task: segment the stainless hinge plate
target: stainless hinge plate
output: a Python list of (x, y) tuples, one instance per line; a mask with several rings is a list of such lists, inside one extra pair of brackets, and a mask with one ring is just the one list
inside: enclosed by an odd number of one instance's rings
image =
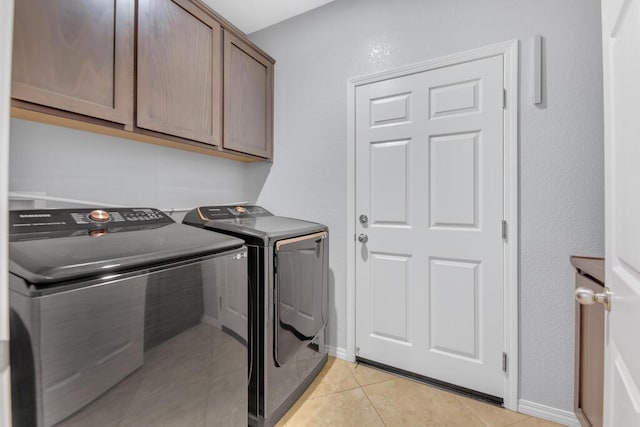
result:
[(502, 220), (502, 237), (506, 242), (508, 235), (508, 225), (506, 220)]
[(502, 359), (502, 368), (503, 372), (507, 373), (508, 363), (508, 357), (506, 352), (503, 352)]
[(1, 340), (0, 341), (0, 373), (5, 371), (4, 370), (9, 367), (10, 363), (9, 345), (9, 341)]
[(502, 107), (503, 109), (506, 108), (507, 102), (507, 90), (505, 89), (503, 89), (503, 98)]

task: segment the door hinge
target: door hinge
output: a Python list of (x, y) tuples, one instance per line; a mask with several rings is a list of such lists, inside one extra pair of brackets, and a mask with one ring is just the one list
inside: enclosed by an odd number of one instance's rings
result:
[(10, 363), (9, 341), (4, 340), (0, 340), (0, 373), (4, 372), (8, 367), (9, 367)]
[(508, 357), (506, 352), (503, 352), (502, 357), (502, 368), (503, 372), (507, 373), (508, 363)]
[(503, 93), (502, 106), (503, 109), (506, 108), (507, 102), (507, 90), (505, 89), (503, 89)]
[(508, 225), (506, 220), (502, 220), (502, 231), (501, 229), (502, 234), (502, 238), (506, 241), (508, 236)]

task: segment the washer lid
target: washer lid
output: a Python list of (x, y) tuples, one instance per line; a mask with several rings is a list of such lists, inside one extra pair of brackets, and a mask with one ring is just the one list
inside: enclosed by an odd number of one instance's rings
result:
[(237, 238), (217, 233), (205, 233), (195, 228), (176, 223), (167, 216), (168, 220), (142, 226), (138, 220), (136, 225), (131, 227), (119, 224), (117, 228), (103, 226), (99, 228), (68, 230), (57, 229), (49, 233), (41, 231), (35, 233), (21, 232), (10, 236), (9, 250), (10, 272), (33, 284), (50, 284), (94, 276), (102, 276), (144, 267), (211, 254), (240, 247), (244, 242)]

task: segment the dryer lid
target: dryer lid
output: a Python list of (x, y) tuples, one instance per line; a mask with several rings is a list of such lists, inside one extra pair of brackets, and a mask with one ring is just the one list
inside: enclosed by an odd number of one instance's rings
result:
[(226, 232), (257, 239), (263, 241), (265, 245), (271, 245), (276, 241), (282, 239), (314, 233), (321, 231), (326, 231), (327, 227), (321, 224), (292, 218), (276, 216), (268, 216), (266, 217), (246, 218), (231, 220), (217, 220), (208, 222), (204, 227), (213, 230)]

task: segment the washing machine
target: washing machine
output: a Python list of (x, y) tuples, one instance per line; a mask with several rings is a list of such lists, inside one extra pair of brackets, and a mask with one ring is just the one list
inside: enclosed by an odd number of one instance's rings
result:
[(249, 421), (251, 425), (270, 426), (276, 423), (296, 401), (317, 375), (327, 361), (324, 339), (327, 317), (328, 249), (328, 228), (323, 224), (274, 215), (261, 206), (207, 206), (194, 209), (185, 216), (183, 223), (243, 239), (248, 249), (249, 270), (248, 274), (250, 335), (249, 346), (253, 349), (252, 370), (249, 388)]
[(249, 372), (247, 290), (247, 250), (241, 239), (218, 233), (206, 233), (175, 222), (161, 211), (149, 208), (108, 208), (104, 209), (66, 209), (11, 211), (9, 215), (10, 321), (13, 426), (168, 425), (247, 426)]

